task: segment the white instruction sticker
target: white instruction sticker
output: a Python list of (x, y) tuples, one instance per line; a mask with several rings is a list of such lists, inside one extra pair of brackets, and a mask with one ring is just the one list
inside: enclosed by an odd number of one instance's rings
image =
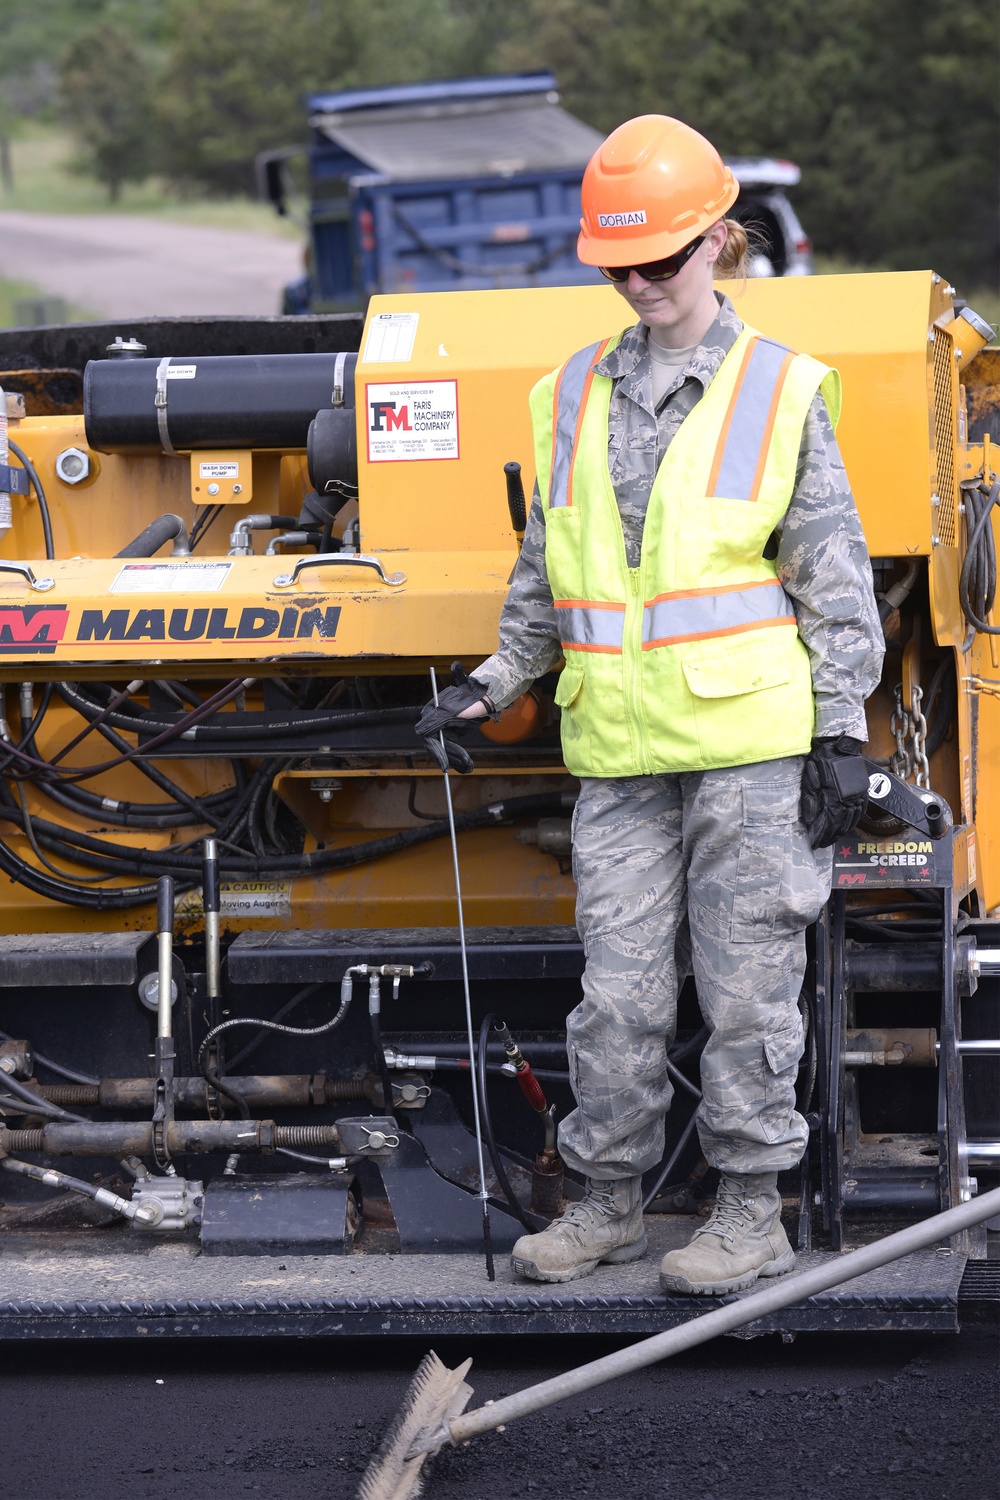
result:
[(129, 564), (123, 567), (113, 581), (109, 590), (111, 594), (188, 593), (216, 592), (220, 589), (232, 567), (230, 562), (187, 562), (181, 563), (152, 562)]
[[(224, 917), (287, 917), (291, 915), (291, 881), (263, 879), (249, 879), (242, 881), (225, 881), (220, 884), (220, 914)], [(203, 901), (201, 889), (195, 888), (184, 893), (176, 902), (176, 913), (181, 916), (199, 916), (203, 914)]]
[(372, 317), (369, 324), (362, 361), (368, 363), (409, 362), (411, 358), (419, 319), (419, 313), (376, 313)]
[(166, 370), (166, 377), (169, 379), (192, 379), (196, 378), (197, 365), (191, 364), (189, 365), (169, 365)]
[(224, 479), (231, 478), (235, 479), (239, 477), (239, 463), (235, 461), (223, 461), (219, 462), (199, 462), (199, 477), (203, 479)]
[(447, 380), (419, 383), (384, 383), (366, 385), (368, 462), (458, 459), (459, 455), (459, 434), (457, 404), (457, 381)]

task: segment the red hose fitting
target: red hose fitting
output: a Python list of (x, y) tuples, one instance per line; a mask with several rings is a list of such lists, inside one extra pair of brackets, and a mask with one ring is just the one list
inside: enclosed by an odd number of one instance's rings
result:
[(541, 1087), (533, 1072), (530, 1064), (526, 1060), (517, 1073), (517, 1080), (526, 1099), (532, 1109), (541, 1114), (545, 1114), (547, 1110), (546, 1100)]

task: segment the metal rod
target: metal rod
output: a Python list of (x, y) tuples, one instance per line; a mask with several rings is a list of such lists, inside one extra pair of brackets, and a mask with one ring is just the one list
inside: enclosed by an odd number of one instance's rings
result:
[(161, 876), (157, 885), (158, 1014), (157, 1033), (160, 1039), (172, 1037), (172, 982), (174, 902), (174, 882), (171, 876)]
[(991, 1141), (970, 1139), (967, 1144), (970, 1162), (977, 1165), (982, 1164), (1000, 1162), (1000, 1141)]
[[(488, 1197), (485, 1169), (478, 1089), (476, 1082), (476, 1063), (467, 949), (455, 820), (443, 730), (439, 736), (445, 763), (443, 778), (452, 853), (457, 904), (460, 951), (465, 1007), (469, 1060), (473, 1083), (472, 1092), (474, 1126), (484, 1230), (484, 1240), (488, 1279), (495, 1280), (490, 1233)], [(435, 668), (430, 667), (430, 679), (434, 704), (438, 707), (439, 697)]]
[(206, 963), (206, 992), (210, 1001), (218, 1000), (220, 992), (220, 890), (216, 839), (206, 837), (203, 847), (203, 904), (205, 928)]
[(1000, 1188), (976, 1200), (948, 1210), (858, 1250), (834, 1258), (813, 1269), (786, 1277), (766, 1288), (639, 1343), (461, 1416), (453, 1417), (412, 1448), (410, 1453), (439, 1451), (448, 1442), (457, 1446), (526, 1414), (536, 1412), (616, 1378), (641, 1369), (815, 1295), (970, 1228), (1000, 1213)]
[(991, 976), (1000, 974), (1000, 948), (985, 948), (977, 947), (975, 954), (980, 976)]

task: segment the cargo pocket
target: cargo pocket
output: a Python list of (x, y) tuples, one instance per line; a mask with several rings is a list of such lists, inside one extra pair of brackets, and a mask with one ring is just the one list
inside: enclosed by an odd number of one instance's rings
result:
[(810, 848), (799, 818), (799, 779), (797, 773), (783, 780), (743, 786), (743, 822), (734, 892), (730, 936), (733, 942), (755, 942), (796, 935), (816, 920), (829, 891), (816, 855)]
[(787, 1135), (790, 1117), (795, 1105), (795, 1084), (799, 1060), (803, 1051), (804, 1037), (802, 1018), (797, 1015), (794, 1021), (781, 1030), (767, 1037), (764, 1043), (764, 1106), (760, 1118), (762, 1130), (769, 1141), (775, 1141)]

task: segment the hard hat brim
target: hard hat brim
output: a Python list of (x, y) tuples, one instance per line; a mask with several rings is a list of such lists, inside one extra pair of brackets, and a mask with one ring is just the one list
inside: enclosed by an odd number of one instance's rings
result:
[(712, 206), (698, 214), (692, 214), (682, 229), (643, 234), (632, 228), (625, 232), (589, 235), (582, 219), (577, 244), (577, 255), (582, 264), (593, 266), (619, 266), (643, 264), (676, 254), (719, 221), (734, 204), (739, 194), (739, 185), (731, 174), (725, 190)]

